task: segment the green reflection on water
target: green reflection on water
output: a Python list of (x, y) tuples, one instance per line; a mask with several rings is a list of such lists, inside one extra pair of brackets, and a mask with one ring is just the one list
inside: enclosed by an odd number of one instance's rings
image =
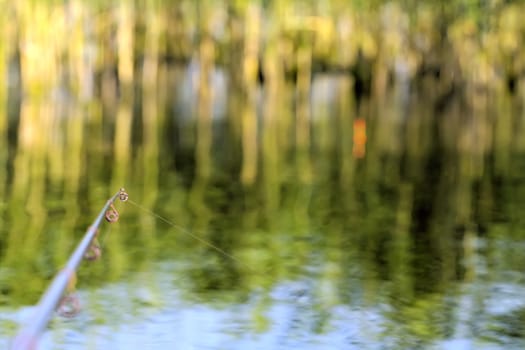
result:
[[(118, 76), (101, 69), (95, 97), (83, 99), (42, 97), (42, 87), (35, 83), (22, 98), (7, 99), (6, 91), (0, 89), (0, 164), (5, 171), (0, 173), (0, 305), (10, 310), (36, 303), (55, 273), (59, 271), (106, 199), (123, 185), (134, 203), (119, 203), (120, 222), (103, 225), (100, 236), (104, 252), (100, 261), (84, 263), (78, 271), (78, 291), (99, 291), (111, 283), (150, 286), (149, 294), (128, 299), (109, 294), (90, 302), (95, 324), (111, 324), (121, 319), (107, 312), (107, 303), (133, 314), (137, 304), (162, 310), (169, 289), (176, 289), (187, 304), (226, 308), (247, 303), (252, 307), (248, 329), (263, 334), (276, 322), (267, 313), (277, 303), (271, 292), (290, 281), (304, 281), (306, 288), (289, 291), (297, 305), (300, 330), (316, 335), (329, 333), (336, 307), (345, 306), (360, 310), (378, 308), (381, 312), (379, 340), (401, 349), (422, 346), (453, 337), (463, 317), (475, 324), (464, 337), (476, 338), (477, 328), (492, 332), (497, 343), (506, 337), (523, 339), (522, 308), (490, 313), (484, 306), (495, 283), (524, 284), (520, 273), (525, 266), (523, 217), (524, 171), (522, 107), (518, 98), (497, 90), (466, 103), (454, 98), (438, 108), (428, 92), (415, 92), (406, 101), (400, 96), (403, 85), (363, 100), (353, 99), (353, 79), (347, 76), (326, 77), (331, 97), (326, 101), (312, 93), (321, 79), (310, 77), (311, 47), (303, 43), (299, 50), (296, 86), (281, 78), (269, 58), (268, 80), (262, 88), (253, 81), (239, 82), (234, 69), (214, 66), (221, 53), (206, 36), (195, 48), (200, 72), (156, 59), (160, 49), (153, 41), (145, 40), (148, 54), (141, 68), (134, 67), (123, 46), (123, 62), (107, 56), (109, 70), (118, 66)], [(169, 285), (158, 285), (152, 272), (161, 260), (181, 264)], [(218, 73), (228, 76), (229, 85), (220, 109), (216, 104), (222, 88), (210, 83)], [(357, 145), (359, 121), (366, 120), (366, 145)], [(16, 328), (11, 321), (1, 319), (3, 336)], [(117, 31), (119, 40), (126, 40), (130, 27), (123, 25)], [(190, 236), (195, 235), (230, 255), (233, 259)], [(461, 298), (471, 298), (471, 308), (462, 308)], [(155, 36), (155, 26), (147, 26), (144, 35)], [(175, 224), (166, 223), (151, 212)]]
[[(169, 260), (184, 262), (181, 274), (173, 277), (173, 288), (179, 288), (186, 302), (224, 306), (247, 302), (255, 291), (267, 293), (284, 281), (311, 279), (307, 292), (310, 298), (313, 323), (307, 326), (314, 334), (328, 331), (333, 308), (342, 305), (365, 308), (388, 304), (381, 337), (395, 338), (399, 349), (450, 337), (455, 323), (460, 285), (486, 280), (501, 282), (507, 272), (519, 271), (525, 257), (519, 250), (508, 247), (523, 240), (519, 195), (523, 190), (520, 181), (522, 154), (508, 148), (513, 167), (499, 164), (496, 147), (480, 150), (476, 141), (463, 150), (457, 144), (470, 133), (457, 120), (458, 139), (448, 139), (436, 130), (448, 127), (455, 114), (420, 120), (421, 107), (415, 102), (408, 116), (394, 116), (387, 133), (382, 127), (383, 119), (370, 119), (366, 157), (354, 158), (348, 148), (346, 127), (353, 114), (351, 105), (342, 103), (313, 123), (312, 150), (308, 152), (290, 145), (280, 146), (275, 137), (283, 126), (266, 119), (261, 130), (259, 173), (252, 184), (242, 182), (241, 158), (233, 159), (226, 152), (241, 145), (229, 135), (230, 120), (216, 119), (209, 126), (163, 114), (152, 105), (135, 113), (126, 148), (97, 130), (111, 117), (103, 115), (101, 123), (92, 117), (95, 106), (82, 110), (72, 106), (73, 117), (59, 121), (53, 134), (35, 133), (25, 146), (22, 140), (23, 127), (6, 163), (8, 191), (4, 194), (0, 304), (12, 308), (35, 303), (53, 276), (64, 263), (100, 207), (114, 189), (124, 184), (133, 202), (117, 204), (122, 214), (118, 223), (102, 225), (100, 237), (104, 250), (101, 261), (84, 263), (79, 270), (77, 289), (88, 290), (143, 274), (141, 282), (155, 287), (155, 280), (148, 281), (148, 273), (156, 261)], [(272, 324), (265, 311), (273, 304), (269, 294), (254, 306), (251, 320), (254, 331), (263, 332)], [(174, 144), (175, 130), (194, 128), (198, 138), (206, 137), (207, 151), (194, 142)], [(514, 330), (514, 313), (494, 318), (501, 335), (521, 338), (521, 332)], [(415, 122), (423, 134), (435, 134), (429, 146), (412, 145), (407, 134)], [(152, 294), (140, 302), (162, 309), (162, 288), (153, 288)], [(194, 234), (235, 257), (237, 261), (194, 239)], [(103, 308), (95, 308), (96, 322), (111, 323)], [(141, 98), (141, 104), (166, 104), (154, 94)], [(39, 104), (24, 99), (22, 111), (38, 109)], [(333, 80), (337, 90), (346, 93), (347, 81)], [(201, 176), (192, 169), (198, 163), (207, 162)], [(300, 176), (305, 163), (312, 175)], [(63, 142), (60, 147), (50, 145), (58, 136)], [(377, 103), (379, 116), (388, 107)], [(173, 225), (155, 217), (151, 212), (168, 219)], [(34, 117), (37, 129), (42, 119)]]

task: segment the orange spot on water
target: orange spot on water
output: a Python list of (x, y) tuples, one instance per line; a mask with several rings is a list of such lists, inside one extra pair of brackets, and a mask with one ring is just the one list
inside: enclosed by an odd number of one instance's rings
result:
[(366, 143), (367, 139), (366, 130), (366, 122), (364, 118), (356, 118), (353, 123), (353, 148), (352, 153), (355, 158), (363, 158), (366, 153)]

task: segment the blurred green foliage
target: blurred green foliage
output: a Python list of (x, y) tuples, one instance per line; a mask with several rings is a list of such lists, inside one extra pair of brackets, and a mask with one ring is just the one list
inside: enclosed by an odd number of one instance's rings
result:
[[(83, 264), (78, 274), (78, 289), (94, 288), (147, 271), (159, 260), (176, 260), (184, 266), (172, 284), (189, 300), (222, 305), (248, 300), (255, 290), (263, 293), (262, 301), (253, 311), (254, 328), (262, 332), (270, 326), (264, 312), (272, 305), (271, 290), (283, 282), (306, 279), (314, 282), (304, 294), (311, 298), (312, 332), (325, 332), (333, 308), (341, 304), (360, 308), (387, 305), (385, 339), (396, 338), (398, 348), (424, 346), (446, 336), (457, 320), (450, 300), (462, 295), (459, 286), (485, 279), (499, 281), (504, 271), (521, 271), (525, 262), (523, 253), (511, 245), (524, 239), (522, 204), (525, 138), (522, 79), (524, 65), (522, 3), (505, 1), (334, 1), (222, 1), (5, 2), (0, 24), (0, 137), (0, 189), (0, 305), (14, 307), (36, 302), (56, 271), (60, 269), (106, 198), (122, 185), (144, 210), (130, 203), (119, 205), (120, 222), (101, 228), (102, 261)], [(242, 264), (190, 237), (189, 231), (239, 259)], [(154, 212), (176, 224), (167, 224), (146, 211)], [(141, 302), (157, 306), (154, 296)], [(486, 259), (485, 269), (475, 261)]]

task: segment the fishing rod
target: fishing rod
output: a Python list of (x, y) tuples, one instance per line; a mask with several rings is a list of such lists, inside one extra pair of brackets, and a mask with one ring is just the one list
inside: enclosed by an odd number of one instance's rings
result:
[(100, 254), (93, 251), (93, 243), (98, 233), (98, 229), (104, 217), (108, 222), (114, 222), (118, 220), (118, 213), (114, 207), (113, 204), (118, 197), (122, 201), (128, 201), (128, 195), (122, 187), (118, 192), (113, 195), (105, 204), (92, 224), (87, 230), (82, 240), (70, 257), (65, 267), (56, 275), (51, 284), (41, 298), (34, 313), (25, 326), (19, 330), (12, 343), (10, 349), (13, 350), (33, 350), (37, 348), (38, 339), (43, 332), (62, 298), (70, 280), (75, 276), (76, 270), (83, 258), (90, 260)]

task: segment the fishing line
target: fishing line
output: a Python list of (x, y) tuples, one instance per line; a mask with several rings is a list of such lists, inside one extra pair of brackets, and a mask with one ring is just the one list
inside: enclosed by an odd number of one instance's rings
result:
[(171, 221), (168, 219), (142, 206), (130, 199), (126, 200), (141, 210), (171, 226), (183, 233), (193, 238), (203, 244), (204, 244), (220, 253), (246, 268), (252, 272), (257, 271), (247, 264), (240, 260), (234, 256), (228, 253), (219, 247), (193, 233), (188, 229)]

